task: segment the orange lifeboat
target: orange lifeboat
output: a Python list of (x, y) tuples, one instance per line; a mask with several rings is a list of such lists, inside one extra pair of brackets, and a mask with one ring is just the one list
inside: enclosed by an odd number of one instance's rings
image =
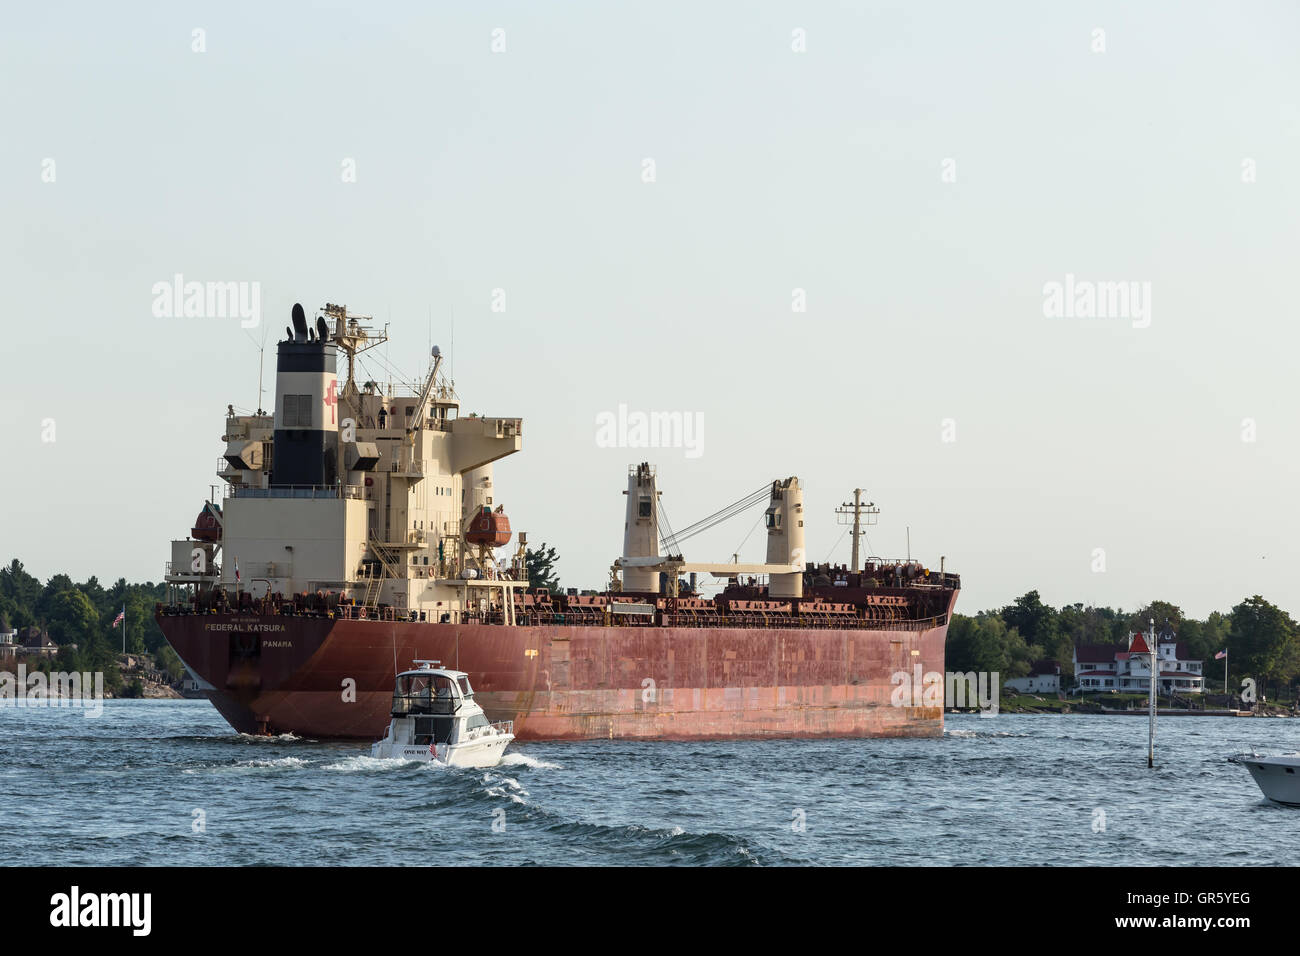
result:
[[(215, 516), (205, 507), (198, 516), (191, 531), (192, 538), (198, 541), (216, 542), (221, 540), (221, 527)], [(219, 506), (215, 505), (213, 507), (220, 511)]]
[(489, 506), (483, 506), (471, 521), (465, 538), (471, 544), (495, 548), (500, 547), (509, 542), (512, 534), (508, 518), (500, 507), (494, 513)]

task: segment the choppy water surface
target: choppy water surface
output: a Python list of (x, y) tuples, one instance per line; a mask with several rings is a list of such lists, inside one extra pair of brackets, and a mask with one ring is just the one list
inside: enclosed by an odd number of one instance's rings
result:
[(168, 864), (505, 865), (530, 864), (827, 864), (1294, 865), (1300, 862), (1300, 811), (1267, 804), (1246, 771), (1224, 757), (1253, 746), (1274, 751), (1300, 749), (1300, 722), (1280, 719), (1166, 718), (1160, 722), (1156, 771), (1145, 769), (1146, 721), (1138, 717), (950, 715), (943, 739), (671, 743), (595, 742), (515, 744), (498, 770), (457, 770), (368, 758), (368, 745), (235, 735), (205, 701), (109, 701), (98, 720), (71, 709), (0, 709), (0, 834), (9, 864), (113, 865)]

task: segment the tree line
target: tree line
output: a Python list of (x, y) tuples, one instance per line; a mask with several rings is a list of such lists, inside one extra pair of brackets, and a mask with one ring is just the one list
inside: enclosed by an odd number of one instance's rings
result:
[(1202, 660), (1207, 684), (1221, 674), (1214, 656), (1227, 649), (1232, 681), (1241, 676), (1252, 676), (1260, 689), (1292, 689), (1300, 679), (1300, 628), (1287, 612), (1258, 595), (1247, 598), (1226, 613), (1212, 612), (1202, 621), (1187, 616), (1173, 603), (1158, 600), (1132, 612), (1077, 603), (1056, 608), (1044, 604), (1035, 589), (1002, 608), (968, 616), (954, 613), (947, 633), (946, 662), (947, 670), (998, 672), (1003, 680), (1027, 675), (1034, 660), (1053, 660), (1060, 664), (1064, 687), (1073, 676), (1073, 647), (1082, 644), (1125, 646), (1129, 632), (1148, 632), (1153, 618), (1158, 629), (1167, 622), (1186, 645), (1189, 658)]
[(112, 627), (117, 614), (124, 610), (126, 652), (153, 655), (160, 668), (177, 680), (183, 672), (183, 666), (166, 641), (153, 616), (154, 604), (165, 599), (165, 583), (128, 584), (122, 577), (106, 589), (94, 576), (79, 584), (65, 574), (56, 574), (44, 583), (29, 573), (17, 558), (0, 570), (0, 630), (22, 629), (33, 626), (46, 630), (59, 649), (53, 659), (29, 655), (25, 660), (28, 669), (104, 672), (105, 688), (116, 693), (122, 682), (116, 659), (123, 647), (123, 624)]

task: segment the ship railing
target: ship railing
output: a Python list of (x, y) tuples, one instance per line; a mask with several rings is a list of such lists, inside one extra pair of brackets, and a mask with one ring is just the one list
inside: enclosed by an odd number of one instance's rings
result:
[(465, 736), (465, 740), (474, 740), (486, 736), (498, 734), (513, 734), (513, 720), (491, 722), (488, 725), (468, 731)]
[(664, 612), (661, 625), (678, 628), (758, 628), (853, 630), (914, 631), (940, 626), (947, 621), (947, 614), (917, 619), (898, 619), (876, 620), (851, 614), (821, 615), (801, 615), (769, 613), (765, 615), (750, 613), (730, 614), (712, 613), (676, 613)]
[(389, 470), (391, 474), (402, 475), (423, 475), (423, 461), (410, 454), (403, 454), (391, 461)]
[[(339, 487), (335, 485), (292, 485), (261, 488), (241, 486), (230, 486), (227, 490), (227, 497), (281, 499), (327, 499), (339, 497)], [(348, 485), (343, 487), (343, 498), (362, 499), (364, 495), (362, 486)]]
[(204, 572), (192, 572), (188, 565), (181, 565), (179, 569), (174, 567), (173, 562), (167, 560), (164, 565), (164, 582), (174, 576), (183, 583), (190, 583), (194, 582), (211, 583), (220, 578), (221, 573), (220, 564), (209, 564)]

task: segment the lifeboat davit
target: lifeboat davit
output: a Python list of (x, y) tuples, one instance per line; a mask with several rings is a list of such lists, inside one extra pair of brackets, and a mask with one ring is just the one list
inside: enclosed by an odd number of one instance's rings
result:
[(477, 515), (472, 519), (465, 537), (469, 543), (495, 549), (509, 542), (512, 534), (509, 521), (500, 506), (495, 513), (487, 506), (483, 506)]
[[(199, 541), (210, 542), (218, 542), (221, 538), (222, 529), (220, 524), (209, 508), (205, 507), (198, 516), (191, 531), (192, 538)], [(219, 506), (212, 505), (219, 512)]]

